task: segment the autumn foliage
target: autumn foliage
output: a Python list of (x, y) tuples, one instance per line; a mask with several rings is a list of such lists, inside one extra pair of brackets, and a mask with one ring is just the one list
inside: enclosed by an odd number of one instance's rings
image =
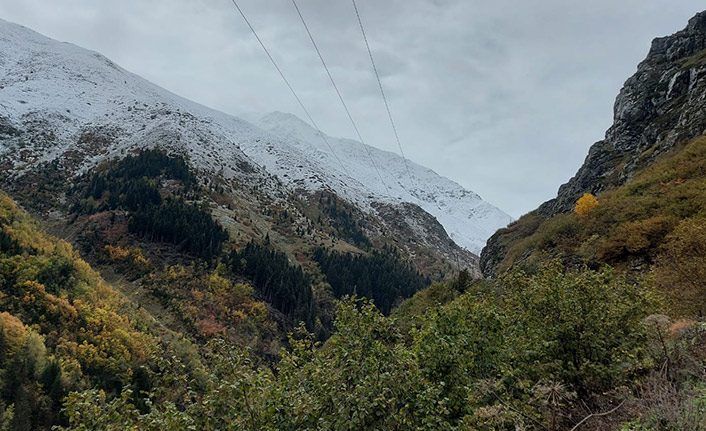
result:
[(498, 266), (498, 274), (517, 264), (527, 268), (543, 266), (547, 258), (560, 257), (564, 262), (585, 264), (595, 269), (605, 264), (622, 268), (631, 268), (646, 271), (652, 267), (659, 255), (665, 253), (661, 246), (669, 241), (667, 237), (674, 231), (676, 236), (684, 235), (687, 231), (675, 229), (685, 220), (692, 219), (695, 224), (701, 223), (706, 216), (706, 135), (659, 157), (655, 163), (645, 168), (628, 184), (601, 192), (599, 204), (587, 212), (591, 215), (583, 218), (584, 202), (591, 202), (584, 196), (577, 202), (575, 212), (571, 214), (560, 214), (547, 218), (538, 212), (531, 212), (507, 228), (500, 231), (498, 241), (506, 247), (506, 252)]
[(0, 421), (0, 430), (47, 430), (62, 419), (60, 412), (63, 398), (69, 392), (96, 386), (110, 394), (135, 381), (136, 371), (153, 363), (158, 343), (154, 336), (146, 332), (143, 317), (132, 311), (123, 298), (100, 278), (69, 244), (45, 234), (7, 195), (0, 193), (0, 314)]
[(585, 193), (575, 204), (574, 211), (580, 218), (584, 218), (588, 216), (593, 210), (599, 206), (599, 202), (595, 196), (589, 193)]

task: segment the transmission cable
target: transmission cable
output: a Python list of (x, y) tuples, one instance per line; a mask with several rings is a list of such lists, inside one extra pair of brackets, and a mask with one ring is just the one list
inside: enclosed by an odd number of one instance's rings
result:
[(327, 65), (299, 8), (295, 0), (291, 0), (309, 37), (327, 74), (332, 85), (335, 90), (342, 105), (362, 145), (370, 159), (371, 163), (382, 183), (389, 193), (390, 189), (385, 182), (376, 163), (362, 137), (360, 132), (344, 99)]
[(233, 4), (240, 14), (266, 54), (300, 106), (309, 120), (325, 143), (346, 174), (350, 177), (352, 176), (336, 154), (333, 148), (326, 137), (322, 132), (299, 97), (286, 77), (253, 27), (243, 11), (235, 0), (231, 0)]
[(372, 66), (385, 106), (398, 146), (404, 162), (407, 173), (413, 186), (414, 186), (414, 181), (409, 168), (407, 160), (404, 153), (396, 126), (392, 116), (388, 101), (382, 85), (381, 80), (368, 40), (361, 18), (357, 5), (355, 0), (352, 1), (359, 25), (362, 33)]

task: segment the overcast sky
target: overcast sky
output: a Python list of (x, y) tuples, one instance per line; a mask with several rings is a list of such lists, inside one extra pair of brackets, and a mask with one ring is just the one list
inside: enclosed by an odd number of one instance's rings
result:
[[(621, 86), (648, 52), (651, 39), (679, 31), (704, 5), (702, 0), (493, 0), (357, 0), (407, 157), (454, 180), (516, 217), (556, 195), (557, 188), (576, 172), (592, 143), (601, 139), (611, 123), (613, 102)], [(229, 0), (0, 0), (0, 18), (22, 24), (50, 37), (98, 51), (129, 70), (180, 95), (229, 113), (284, 111), (305, 117)], [(367, 143), (393, 152), (397, 149), (350, 0), (298, 0), (299, 5)], [(290, 0), (239, 0), (239, 3), (320, 127), (331, 136), (356, 137), (298, 18)]]

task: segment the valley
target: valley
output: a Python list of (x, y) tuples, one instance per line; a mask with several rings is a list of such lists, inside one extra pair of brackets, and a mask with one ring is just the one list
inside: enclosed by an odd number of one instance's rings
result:
[(576, 175), (558, 189), (557, 196), (516, 220), (450, 179), (394, 153), (323, 134), (294, 115), (281, 112), (235, 117), (186, 100), (129, 72), (98, 53), (47, 38), (23, 26), (0, 20), (0, 430), (509, 430), (596, 430), (649, 431), (706, 429), (706, 149), (706, 11), (694, 16), (683, 30), (654, 40), (646, 57), (616, 97), (613, 122), (604, 139), (594, 144)]

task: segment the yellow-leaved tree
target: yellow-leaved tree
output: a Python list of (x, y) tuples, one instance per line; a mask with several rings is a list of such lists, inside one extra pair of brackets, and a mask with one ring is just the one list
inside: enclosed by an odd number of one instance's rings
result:
[(578, 199), (575, 206), (574, 211), (580, 218), (584, 218), (588, 216), (592, 210), (599, 206), (598, 199), (594, 195), (589, 193), (585, 193), (582, 197)]

